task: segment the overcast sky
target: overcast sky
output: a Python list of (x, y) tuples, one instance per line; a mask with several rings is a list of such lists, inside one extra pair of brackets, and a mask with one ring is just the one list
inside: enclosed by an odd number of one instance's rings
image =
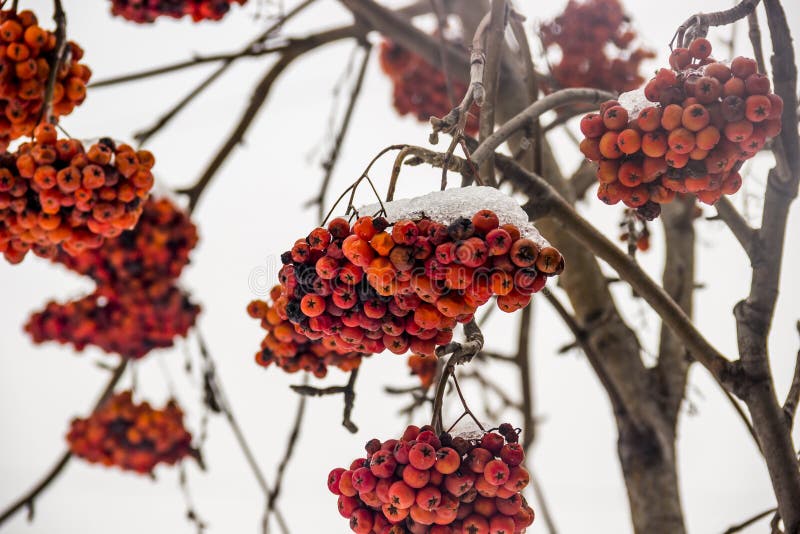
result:
[[(274, 269), (277, 255), (316, 224), (316, 211), (301, 206), (316, 193), (322, 174), (318, 163), (330, 146), (329, 119), (334, 89), (351, 55), (352, 43), (338, 43), (302, 58), (284, 73), (247, 136), (247, 143), (234, 151), (196, 211), (201, 241), (181, 281), (204, 307), (199, 324), (215, 358), (233, 406), (268, 478), (273, 480), (298, 398), (287, 387), (302, 378), (259, 368), (252, 362), (263, 332), (244, 310), (265, 270)], [(30, 487), (61, 454), (69, 419), (86, 413), (109, 373), (95, 364), (117, 360), (90, 348), (82, 356), (56, 344), (34, 347), (21, 330), (27, 316), (48, 300), (73, 298), (90, 291), (91, 283), (31, 256), (21, 265), (0, 267), (0, 508)], [(616, 432), (606, 395), (580, 353), (556, 354), (571, 338), (543, 299), (535, 299), (536, 328), (533, 334), (536, 415), (540, 422), (532, 463), (562, 532), (630, 533), (629, 510), (616, 452)], [(679, 429), (678, 453), (686, 519), (690, 533), (713, 533), (775, 504), (766, 470), (751, 439), (705, 371), (693, 367)], [(294, 533), (348, 531), (323, 481), (331, 467), (349, 464), (368, 439), (397, 437), (405, 422), (395, 414), (408, 400), (381, 394), (384, 384), (411, 385), (404, 359), (390, 354), (370, 359), (361, 372), (354, 418), (362, 430), (353, 436), (340, 427), (341, 398), (310, 399), (301, 443), (287, 474), (280, 505)], [(174, 468), (158, 468), (156, 481), (75, 461), (36, 503), (36, 519), (30, 525), (20, 513), (3, 532), (31, 534), (190, 532)], [(256, 17), (272, 10), (265, 0), (252, 0), (220, 23), (193, 24), (169, 20), (145, 27), (110, 18), (108, 0), (64, 0), (71, 38), (82, 44), (96, 80), (206, 52), (232, 51), (263, 30), (265, 22)], [(193, 183), (237, 120), (253, 86), (274, 59), (243, 59), (147, 146), (155, 153), (161, 191)], [(209, 533), (258, 533), (264, 500), (223, 419), (213, 418), (205, 451), (207, 473), (189, 465), (190, 486), (200, 514), (209, 524)], [(147, 126), (213, 68), (208, 66), (115, 88), (91, 90), (87, 101), (62, 123), (73, 136), (130, 139), (132, 132)], [(736, 356), (733, 305), (747, 294), (750, 274), (745, 255), (721, 223), (699, 223), (696, 324), (725, 355)], [(398, 117), (390, 106), (391, 86), (373, 60), (330, 191), (342, 191), (382, 147), (395, 143), (427, 144), (427, 129), (412, 119)], [(795, 205), (790, 218), (781, 294), (770, 341), (778, 395), (784, 399), (799, 343), (793, 324), (800, 316), (798, 272), (800, 265), (800, 209)], [(191, 429), (197, 432), (202, 410), (194, 380), (181, 371), (187, 351), (196, 361), (197, 347), (193, 340), (154, 354), (136, 366), (139, 396), (161, 404), (170, 393), (161, 365), (168, 368)], [(673, 29), (700, 6), (708, 11), (730, 7), (730, 0), (656, 2), (628, 0), (626, 5), (644, 39), (664, 63)], [(616, 285), (614, 294), (651, 355), (656, 348), (657, 323), (643, 302), (632, 300), (626, 286)], [(301, 35), (350, 20), (335, 0), (320, 0), (287, 29), (287, 34)], [(756, 223), (769, 157), (750, 164), (754, 171), (733, 202)], [(497, 314), (485, 331), (488, 347), (499, 352), (513, 350), (513, 329), (520, 318)], [(438, 188), (439, 171), (406, 169), (397, 196), (422, 193)], [(608, 236), (616, 238), (620, 208), (607, 208), (592, 200), (579, 206)], [(566, 1), (517, 1), (529, 18), (528, 29), (562, 9)], [(555, 133), (551, 138), (567, 171), (577, 167), (581, 157), (568, 137)], [(661, 230), (655, 224), (652, 250), (639, 259), (656, 276), (664, 262)], [(795, 36), (800, 35), (800, 4), (784, 1)], [(22, 0), (43, 19), (50, 18), (51, 3), (46, 0)], [(517, 393), (517, 379), (499, 365), (492, 377)], [(385, 190), (391, 162), (385, 158), (375, 168), (374, 177)], [(747, 52), (746, 25), (738, 25), (736, 49)], [(730, 37), (730, 29), (711, 29), (714, 44)], [(323, 384), (341, 384), (347, 376), (334, 370)], [(545, 532), (541, 519), (529, 531)], [(134, 375), (128, 373), (121, 385), (128, 388)], [(420, 413), (416, 422), (423, 424), (430, 414)], [(764, 532), (763, 523), (748, 532)]]

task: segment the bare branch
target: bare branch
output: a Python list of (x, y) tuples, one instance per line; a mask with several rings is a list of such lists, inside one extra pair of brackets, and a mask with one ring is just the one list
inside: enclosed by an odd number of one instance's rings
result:
[(252, 93), (249, 104), (243, 113), (237, 125), (217, 153), (203, 174), (194, 185), (189, 188), (177, 191), (189, 197), (189, 211), (193, 211), (203, 192), (236, 146), (243, 140), (244, 136), (256, 115), (265, 102), (274, 83), (280, 75), (293, 61), (307, 52), (321, 46), (335, 41), (360, 35), (359, 31), (354, 25), (331, 30), (293, 41), (291, 46), (285, 49), (276, 63), (270, 67)]
[(53, 18), (56, 24), (56, 43), (46, 84), (42, 110), (41, 120), (52, 123), (56, 122), (53, 116), (53, 99), (58, 72), (66, 57), (67, 51), (67, 31), (66, 27), (67, 23), (66, 17), (61, 0), (54, 0), (54, 13)]
[[(483, 78), (485, 93), (485, 98), (480, 110), (479, 133), (479, 138), (481, 142), (490, 136), (494, 130), (500, 70), (505, 39), (505, 33), (508, 17), (508, 6), (506, 0), (492, 0), (490, 15), (490, 21), (486, 34), (486, 66), (483, 73)], [(487, 185), (496, 185), (494, 165), (490, 157), (481, 169), (481, 176)], [(473, 43), (473, 54), (475, 49), (475, 43)]]
[(350, 99), (339, 129), (328, 157), (322, 165), (325, 172), (320, 188), (319, 194), (309, 203), (318, 205), (318, 215), (321, 220), (324, 212), (325, 199), (328, 187), (338, 160), (345, 137), (348, 132), (355, 106), (359, 98), (364, 81), (367, 68), (371, 55), (371, 45), (367, 42), (362, 44), (364, 51), (364, 56), (354, 85), (350, 95)]
[(289, 435), (284, 455), (280, 463), (278, 468), (274, 486), (267, 500), (266, 506), (262, 522), (262, 529), (264, 534), (267, 534), (269, 520), (281, 491), (285, 471), (293, 455), (298, 440), (300, 435), (300, 430), (304, 419), (306, 404), (306, 396), (301, 396), (297, 409), (292, 429)]
[(472, 154), (472, 159), (476, 165), (480, 165), (490, 157), (498, 147), (516, 132), (525, 128), (546, 112), (562, 106), (578, 102), (589, 103), (597, 103), (615, 98), (612, 93), (595, 89), (585, 88), (573, 88), (558, 91), (542, 98), (529, 106), (499, 128), (478, 147)]
[(333, 386), (325, 388), (318, 388), (306, 385), (296, 385), (290, 386), (292, 390), (301, 395), (318, 397), (331, 395), (342, 394), (344, 398), (343, 420), (342, 424), (346, 429), (352, 433), (358, 432), (358, 427), (352, 422), (351, 417), (355, 399), (355, 391), (354, 389), (359, 369), (357, 368), (350, 372), (348, 383), (343, 386)]
[[(205, 381), (210, 394), (224, 415), (245, 458), (249, 467), (265, 497), (268, 499), (272, 492), (266, 480), (235, 416), (216, 370), (216, 365), (200, 332), (196, 330), (197, 339), (201, 356), (205, 365)], [(288, 534), (288, 528), (281, 512), (275, 508), (273, 512), (283, 533)]]
[[(67, 450), (40, 482), (16, 501), (7, 507), (0, 515), (0, 526), (23, 508), (28, 508), (28, 516), (29, 520), (33, 520), (35, 501), (58, 477), (69, 462), (72, 456), (71, 452)], [(127, 368), (128, 360), (123, 357), (120, 362), (114, 370), (109, 380), (95, 402), (92, 412), (96, 411), (108, 398), (111, 394)]]
[(692, 40), (699, 37), (706, 37), (709, 27), (714, 26), (719, 26), (731, 24), (747, 16), (754, 11), (760, 0), (743, 0), (731, 9), (710, 13), (701, 13), (695, 14), (678, 27), (675, 34), (670, 42), (670, 48), (677, 38), (677, 47), (687, 47)]
[(754, 524), (764, 518), (776, 512), (777, 508), (774, 507), (759, 513), (749, 518), (742, 522), (732, 526), (725, 530), (723, 534), (732, 534), (743, 531), (746, 528)]
[[(783, 406), (783, 410), (787, 419), (788, 426), (791, 432), (799, 401), (800, 403), (800, 349), (797, 355), (792, 383)], [(797, 321), (796, 328), (800, 334), (800, 321)]]
[(754, 9), (748, 16), (748, 36), (752, 46), (754, 54), (758, 67), (758, 72), (765, 74), (767, 73), (764, 55), (757, 11)]
[(718, 217), (727, 225), (738, 241), (746, 253), (751, 256), (753, 246), (757, 231), (751, 227), (741, 214), (736, 209), (728, 198), (723, 195), (714, 205), (717, 211)]

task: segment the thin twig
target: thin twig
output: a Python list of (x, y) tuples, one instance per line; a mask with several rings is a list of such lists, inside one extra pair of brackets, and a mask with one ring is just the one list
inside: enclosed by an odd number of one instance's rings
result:
[(290, 19), (312, 4), (316, 0), (305, 0), (277, 21), (245, 46), (239, 55), (224, 60), (220, 66), (156, 121), (154, 125), (135, 134), (134, 137), (140, 144), (144, 143), (164, 127), (183, 109), (196, 97), (200, 94), (231, 67), (236, 59), (246, 56), (252, 47), (257, 46), (271, 36)]
[[(232, 410), (231, 405), (216, 371), (216, 365), (200, 332), (197, 329), (196, 333), (201, 355), (206, 367), (207, 382), (210, 386), (216, 402), (224, 415), (245, 458), (249, 467), (266, 499), (271, 495), (271, 490), (256, 459)], [(288, 534), (288, 527), (280, 510), (276, 509), (273, 512), (283, 533)]]
[(358, 374), (359, 367), (350, 372), (349, 378), (347, 384), (343, 386), (334, 386), (323, 388), (318, 388), (306, 385), (293, 385), (289, 387), (299, 395), (319, 397), (331, 395), (342, 394), (344, 398), (343, 420), (342, 424), (346, 429), (352, 433), (356, 433), (359, 429), (352, 421), (351, 416), (356, 395), (355, 392), (355, 385)]
[(447, 42), (445, 33), (447, 25), (447, 16), (446, 7), (441, 0), (430, 0), (431, 8), (437, 20), (437, 26), (440, 48), (440, 52), (441, 70), (444, 76), (447, 97), (450, 107), (454, 105), (455, 99), (447, 54)]
[(446, 355), (451, 354), (438, 381), (434, 399), (432, 425), (438, 433), (443, 431), (442, 409), (445, 390), (450, 377), (454, 372), (456, 365), (470, 361), (475, 356), (482, 350), (484, 342), (483, 334), (474, 319), (464, 325), (465, 340), (463, 343), (453, 342), (436, 348), (436, 355), (440, 358)]
[(342, 39), (355, 36), (354, 27), (344, 27), (320, 33), (303, 39), (295, 40), (281, 55), (277, 62), (269, 68), (263, 77), (254, 89), (247, 107), (244, 111), (237, 125), (220, 148), (215, 156), (204, 172), (194, 185), (177, 192), (188, 195), (190, 212), (195, 208), (200, 197), (206, 188), (233, 150), (243, 139), (245, 134), (266, 100), (274, 83), (282, 72), (296, 59), (305, 53), (322, 45)]
[(359, 98), (365, 77), (371, 54), (371, 44), (367, 42), (360, 44), (364, 49), (364, 56), (354, 85), (350, 95), (350, 99), (341, 124), (328, 157), (322, 165), (325, 172), (320, 188), (320, 192), (315, 198), (310, 201), (308, 205), (316, 204), (318, 207), (318, 217), (321, 219), (324, 213), (325, 197), (346, 136), (348, 131), (355, 106)]
[[(19, 511), (24, 508), (28, 508), (28, 519), (32, 520), (34, 516), (34, 507), (36, 499), (55, 481), (69, 462), (72, 456), (69, 450), (65, 452), (51, 469), (38, 484), (3, 511), (0, 515), (0, 525), (13, 516)], [(127, 368), (128, 360), (123, 358), (119, 364), (114, 370), (109, 380), (95, 402), (92, 412), (96, 411), (101, 406), (102, 406), (111, 394)]]
[(722, 391), (733, 407), (738, 416), (745, 426), (752, 437), (761, 454), (763, 455), (763, 451), (757, 434), (750, 419), (735, 397), (723, 387)]
[(275, 480), (275, 484), (267, 500), (266, 507), (262, 523), (262, 530), (264, 534), (267, 534), (268, 530), (269, 519), (274, 509), (282, 488), (282, 484), (286, 469), (292, 457), (299, 438), (302, 424), (304, 419), (306, 404), (306, 397), (302, 395), (298, 404), (292, 429), (288, 438), (284, 455), (279, 465)]
[(725, 530), (722, 534), (733, 534), (741, 531), (757, 522), (762, 519), (776, 512), (777, 508), (774, 507), (759, 513), (753, 516), (738, 524), (732, 526)]
[(41, 120), (51, 123), (55, 123), (55, 118), (53, 115), (53, 99), (58, 72), (65, 59), (67, 52), (67, 24), (66, 15), (61, 0), (54, 0), (54, 13), (53, 18), (56, 24), (56, 43), (46, 84), (42, 111)]

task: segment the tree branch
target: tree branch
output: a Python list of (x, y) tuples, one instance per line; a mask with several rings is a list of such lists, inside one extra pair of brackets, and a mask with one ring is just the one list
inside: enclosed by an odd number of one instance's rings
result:
[(331, 395), (342, 394), (344, 398), (343, 420), (342, 424), (346, 429), (352, 433), (358, 432), (358, 427), (352, 422), (351, 417), (355, 399), (355, 385), (358, 374), (359, 367), (350, 372), (348, 383), (343, 386), (333, 386), (325, 388), (318, 388), (306, 385), (293, 385), (289, 387), (299, 395), (320, 397)]
[(47, 122), (54, 123), (56, 118), (53, 115), (53, 99), (58, 72), (61, 65), (65, 59), (67, 51), (67, 24), (66, 15), (61, 0), (54, 0), (54, 13), (53, 18), (56, 25), (56, 44), (53, 53), (53, 58), (51, 62), (45, 89), (41, 119), (39, 119)]
[(678, 47), (688, 47), (692, 40), (699, 37), (706, 37), (709, 27), (714, 26), (719, 26), (731, 24), (747, 16), (755, 10), (759, 0), (743, 0), (731, 9), (710, 13), (699, 13), (694, 15), (681, 24), (670, 42), (670, 48), (677, 38)]
[[(479, 138), (481, 142), (492, 134), (495, 124), (495, 110), (497, 102), (500, 68), (505, 37), (505, 31), (507, 23), (508, 8), (506, 0), (492, 0), (489, 25), (486, 34), (486, 56), (483, 80), (485, 92), (485, 98), (480, 110), (479, 133)], [(492, 186), (496, 185), (494, 166), (490, 157), (481, 169), (481, 176), (485, 183)], [(473, 43), (473, 53), (475, 50), (475, 43)]]
[(284, 50), (276, 63), (270, 67), (252, 93), (249, 104), (243, 113), (237, 125), (217, 153), (205, 171), (194, 185), (189, 188), (179, 190), (178, 193), (185, 194), (189, 197), (189, 212), (193, 211), (197, 204), (201, 195), (236, 146), (243, 140), (244, 136), (256, 115), (266, 100), (273, 85), (283, 71), (296, 59), (305, 53), (318, 47), (341, 39), (360, 36), (360, 31), (355, 25), (331, 30), (300, 39), (295, 40)]
[(558, 107), (578, 102), (589, 103), (597, 103), (615, 98), (614, 94), (601, 90), (585, 88), (572, 88), (558, 91), (542, 98), (529, 106), (499, 128), (478, 147), (472, 154), (472, 160), (476, 165), (480, 165), (492, 155), (498, 147), (515, 133), (527, 127), (543, 114)]
[(335, 139), (330, 153), (328, 157), (322, 165), (325, 172), (322, 182), (320, 186), (320, 191), (316, 198), (312, 199), (309, 205), (317, 204), (318, 208), (318, 215), (321, 220), (324, 215), (324, 209), (326, 193), (341, 151), (345, 137), (347, 134), (355, 107), (361, 93), (368, 64), (371, 57), (371, 53), (372, 45), (365, 41), (362, 45), (364, 49), (364, 56), (354, 85), (351, 92), (349, 102), (341, 125)]
[(757, 522), (762, 519), (776, 512), (777, 508), (771, 508), (753, 516), (738, 524), (732, 526), (725, 530), (723, 534), (733, 534), (741, 531)]
[(751, 227), (741, 214), (737, 210), (726, 196), (722, 196), (714, 205), (717, 211), (718, 216), (729, 228), (740, 244), (747, 255), (751, 258), (753, 245), (756, 238), (757, 231)]
[[(36, 500), (58, 477), (69, 462), (73, 454), (68, 449), (38, 484), (3, 511), (0, 515), (0, 526), (23, 508), (28, 508), (28, 519), (32, 521), (34, 514), (34, 505)], [(108, 398), (113, 392), (114, 388), (122, 377), (127, 367), (128, 359), (122, 358), (120, 362), (114, 370), (109, 380), (95, 402), (92, 412), (96, 411), (99, 407), (103, 405)]]
[[(793, 377), (789, 391), (783, 405), (783, 410), (786, 417), (789, 429), (791, 432), (799, 401), (800, 403), (800, 350), (798, 350)], [(797, 321), (796, 328), (800, 334), (800, 321)]]

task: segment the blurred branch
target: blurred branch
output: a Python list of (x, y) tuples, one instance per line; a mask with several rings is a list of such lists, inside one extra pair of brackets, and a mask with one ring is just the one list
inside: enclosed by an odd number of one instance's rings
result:
[(348, 132), (355, 106), (361, 93), (368, 64), (371, 57), (371, 53), (372, 45), (365, 41), (362, 44), (364, 51), (364, 56), (354, 85), (351, 92), (349, 102), (341, 125), (335, 139), (330, 153), (328, 157), (322, 165), (325, 172), (320, 188), (319, 194), (308, 202), (307, 207), (316, 204), (318, 207), (318, 216), (321, 220), (324, 215), (325, 199), (327, 191), (329, 185), (340, 154), (344, 139)]
[(732, 534), (743, 531), (746, 528), (752, 525), (762, 519), (776, 512), (777, 508), (774, 507), (769, 509), (755, 515), (738, 524), (732, 526), (725, 530), (722, 534)]
[(304, 419), (306, 404), (306, 396), (301, 396), (297, 409), (292, 429), (290, 433), (284, 455), (280, 463), (278, 468), (274, 486), (267, 499), (267, 503), (262, 522), (262, 530), (264, 534), (267, 534), (269, 521), (270, 516), (275, 508), (275, 505), (280, 494), (285, 471), (293, 455), (298, 440), (300, 435), (300, 430)]
[(356, 433), (358, 428), (352, 421), (351, 416), (356, 395), (355, 392), (355, 385), (359, 370), (359, 368), (355, 368), (350, 374), (347, 384), (343, 386), (334, 386), (323, 388), (318, 388), (306, 385), (293, 385), (289, 387), (301, 396), (313, 396), (318, 397), (331, 395), (342, 394), (344, 398), (344, 405), (342, 425), (352, 433)]
[(331, 30), (300, 39), (293, 40), (282, 53), (277, 62), (269, 68), (252, 93), (249, 104), (243, 113), (238, 123), (197, 182), (191, 187), (179, 190), (178, 193), (185, 194), (189, 197), (189, 212), (195, 208), (200, 197), (206, 188), (233, 150), (243, 139), (252, 122), (266, 100), (274, 83), (285, 69), (296, 59), (305, 53), (318, 47), (335, 41), (360, 35), (360, 31), (355, 25)]
[[(265, 497), (269, 500), (271, 493), (268, 483), (259, 466), (255, 457), (233, 412), (229, 401), (216, 371), (216, 365), (200, 332), (197, 328), (196, 331), (197, 339), (203, 361), (206, 367), (205, 372), (205, 377), (207, 392), (215, 407), (222, 411), (232, 430), (235, 438), (243, 454)], [(273, 512), (283, 533), (288, 534), (289, 530), (281, 512), (277, 509)]]
[(764, 55), (757, 11), (754, 9), (748, 16), (748, 36), (752, 46), (754, 54), (758, 67), (758, 72), (763, 74), (767, 73)]
[[(71, 452), (68, 449), (57, 462), (38, 484), (3, 511), (0, 515), (0, 526), (23, 508), (27, 508), (29, 521), (34, 519), (35, 501), (58, 477), (69, 462), (72, 456)], [(128, 359), (122, 358), (120, 362), (113, 372), (109, 380), (95, 402), (92, 412), (96, 411), (107, 399), (112, 394), (115, 387), (124, 374), (128, 363)]]
[[(485, 97), (480, 109), (479, 132), (479, 138), (481, 142), (491, 135), (495, 126), (495, 114), (499, 89), (500, 67), (505, 40), (505, 32), (508, 20), (508, 5), (506, 0), (492, 0), (490, 14), (490, 21), (485, 33), (485, 67), (483, 73), (483, 85), (485, 92)], [(489, 157), (481, 169), (481, 177), (487, 185), (496, 185), (494, 164)], [(473, 40), (473, 55), (476, 49), (476, 44)], [(469, 113), (469, 106), (467, 106), (463, 113)]]
[(277, 21), (245, 46), (238, 55), (224, 60), (222, 64), (169, 110), (151, 127), (135, 134), (134, 138), (142, 145), (156, 133), (168, 124), (177, 114), (216, 80), (224, 74), (234, 61), (249, 54), (250, 50), (260, 46), (280, 28), (287, 21), (302, 11), (316, 0), (305, 0), (300, 4)]

